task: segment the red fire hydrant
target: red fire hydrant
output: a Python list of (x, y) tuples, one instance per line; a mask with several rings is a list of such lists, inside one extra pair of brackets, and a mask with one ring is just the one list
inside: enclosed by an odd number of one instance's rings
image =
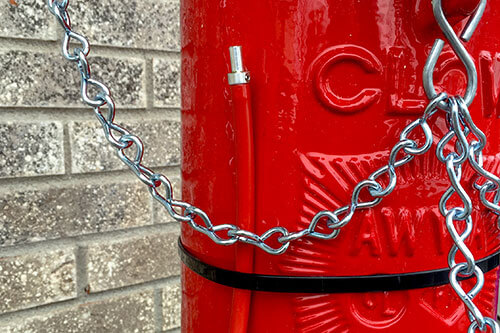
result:
[[(232, 1), (228, 0), (205, 1), (181, 0), (182, 47), (182, 68), (183, 200), (203, 208), (217, 224), (230, 223), (259, 234), (276, 226), (294, 230), (306, 227), (319, 210), (334, 210), (349, 201), (354, 186), (384, 164), (402, 129), (423, 113), (428, 100), (422, 84), (422, 70), (435, 39), (444, 38), (434, 19), (431, 1), (275, 0)], [(292, 242), (283, 254), (275, 256), (241, 243), (230, 246), (215, 245), (208, 237), (183, 224), (181, 243), (183, 296), (182, 332), (333, 332), (466, 332), (470, 324), (466, 308), (447, 282), (448, 253), (453, 244), (437, 202), (450, 185), (445, 169), (437, 159), (434, 148), (398, 169), (398, 185), (378, 206), (358, 212), (334, 240), (305, 238)], [(466, 45), (478, 69), (479, 83), (478, 94), (470, 108), (472, 118), (488, 137), (483, 166), (494, 173), (500, 172), (499, 116), (500, 62), (500, 1), (491, 0), (473, 37)], [(466, 243), (485, 273), (485, 285), (474, 301), (485, 316), (496, 318), (496, 292), (499, 240), (496, 215), (482, 207), (476, 195), (472, 195), (474, 228)], [(468, 80), (461, 62), (448, 45), (441, 54), (433, 76), (438, 91), (463, 95)], [(475, 0), (450, 0), (443, 3), (446, 16), (457, 32), (461, 31), (479, 1)], [(441, 115), (428, 122), (437, 138), (448, 132), (447, 118)], [(467, 191), (473, 192), (474, 171), (466, 168), (461, 179)], [(241, 44), (242, 63), (237, 62), (240, 50), (233, 47), (232, 67), (228, 47)], [(462, 284), (470, 289), (475, 283), (471, 278)]]

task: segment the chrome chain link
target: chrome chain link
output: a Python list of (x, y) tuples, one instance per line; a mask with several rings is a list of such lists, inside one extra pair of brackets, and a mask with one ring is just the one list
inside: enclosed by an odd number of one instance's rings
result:
[[(496, 214), (500, 215), (500, 178), (484, 169), (482, 151), (486, 144), (486, 138), (484, 134), (474, 123), (469, 112), (468, 106), (472, 103), (477, 91), (477, 70), (471, 57), (460, 40), (468, 41), (471, 37), (481, 18), (486, 6), (486, 0), (481, 0), (459, 38), (445, 17), (442, 7), (441, 0), (432, 0), (433, 10), (436, 20), (452, 48), (463, 63), (466, 70), (468, 79), (466, 91), (464, 97), (459, 96), (447, 98), (437, 106), (445, 111), (449, 130), (437, 144), (436, 153), (438, 160), (444, 164), (450, 181), (450, 186), (442, 196), (438, 205), (441, 213), (445, 218), (447, 228), (454, 243), (451, 248), (448, 256), (449, 274), (450, 285), (466, 307), (469, 319), (471, 323), (467, 332), (472, 333), (478, 330), (485, 332), (489, 326), (493, 333), (500, 333), (500, 327), (494, 319), (484, 316), (473, 301), (484, 285), (484, 273), (478, 266), (472, 253), (465, 243), (474, 227), (471, 215), (473, 209), (472, 200), (461, 184), (462, 171), (464, 163), (468, 161), (477, 174), (473, 186), (479, 193), (482, 204)], [(433, 83), (433, 76), (434, 68), (444, 45), (444, 40), (437, 39), (428, 57), (423, 75), (424, 79), (424, 87), (429, 98), (436, 96)], [(475, 277), (475, 284), (470, 291), (466, 292), (459, 281), (460, 277)], [(447, 207), (448, 200), (455, 194), (460, 200), (463, 206)], [(458, 251), (463, 255), (465, 262), (457, 262)], [(488, 194), (496, 193), (491, 201), (487, 199)], [(449, 146), (453, 147), (447, 155), (445, 151)], [(463, 228), (462, 233), (457, 232), (459, 228)], [(469, 134), (473, 137), (470, 141)]]
[[(165, 175), (157, 173), (142, 164), (144, 146), (140, 138), (114, 122), (115, 112), (115, 104), (109, 89), (106, 85), (92, 78), (88, 58), (90, 48), (88, 39), (72, 30), (70, 18), (67, 9), (69, 1), (48, 0), (48, 6), (52, 14), (57, 18), (65, 33), (62, 43), (62, 52), (65, 58), (77, 64), (81, 78), (81, 95), (84, 102), (94, 108), (95, 114), (101, 124), (106, 138), (116, 150), (119, 158), (132, 170), (141, 181), (147, 185), (152, 196), (165, 207), (170, 216), (177, 221), (186, 223), (194, 229), (208, 236), (216, 243), (222, 245), (230, 245), (240, 241), (260, 248), (268, 253), (276, 255), (284, 253), (288, 249), (290, 242), (306, 236), (322, 239), (334, 239), (339, 233), (341, 228), (350, 222), (357, 210), (370, 208), (379, 204), (383, 198), (393, 191), (397, 183), (396, 168), (408, 163), (417, 155), (423, 154), (431, 148), (433, 137), (426, 119), (436, 111), (436, 105), (446, 98), (444, 94), (437, 96), (428, 106), (424, 116), (411, 123), (401, 132), (400, 140), (391, 151), (387, 165), (374, 172), (366, 179), (358, 183), (352, 192), (350, 204), (339, 208), (334, 211), (321, 211), (313, 217), (307, 228), (292, 232), (283, 227), (274, 227), (260, 235), (231, 224), (214, 225), (206, 213), (201, 209), (190, 204), (173, 198), (171, 183)], [(422, 146), (419, 147), (417, 141), (409, 138), (414, 130), (420, 127), (424, 135)], [(388, 174), (389, 179), (386, 187), (376, 180)], [(75, 42), (79, 44), (71, 53), (70, 42)], [(369, 200), (361, 200), (362, 192), (371, 197)], [(92, 86), (98, 92), (94, 95), (90, 95), (89, 91)]]
[[(410, 162), (415, 156), (425, 154), (432, 146), (433, 134), (427, 122), (439, 109), (446, 112), (449, 130), (438, 143), (436, 153), (439, 160), (445, 164), (451, 184), (440, 200), (439, 207), (454, 243), (448, 257), (450, 284), (467, 308), (471, 323), (468, 332), (485, 331), (489, 326), (493, 332), (500, 333), (500, 329), (495, 320), (484, 316), (473, 302), (473, 298), (479, 293), (484, 283), (484, 274), (476, 264), (473, 255), (464, 243), (473, 230), (471, 199), (460, 183), (463, 165), (467, 160), (478, 175), (472, 185), (479, 193), (481, 202), (496, 214), (500, 216), (500, 178), (484, 169), (482, 151), (486, 144), (486, 137), (472, 121), (468, 109), (477, 88), (477, 73), (473, 62), (468, 62), (469, 55), (447, 22), (442, 11), (440, 0), (433, 0), (434, 13), (449, 42), (466, 67), (469, 80), (465, 97), (450, 97), (445, 93), (436, 94), (432, 80), (434, 68), (443, 46), (443, 41), (437, 40), (430, 54), (424, 70), (424, 86), (430, 100), (422, 116), (402, 129), (399, 139), (390, 152), (387, 164), (374, 172), (366, 179), (359, 182), (352, 191), (350, 203), (333, 211), (320, 211), (312, 218), (307, 228), (292, 232), (283, 227), (274, 227), (260, 235), (231, 224), (214, 225), (204, 211), (188, 203), (174, 199), (171, 184), (167, 177), (148, 168), (142, 162), (144, 146), (140, 138), (114, 122), (115, 104), (107, 85), (92, 78), (88, 58), (90, 47), (87, 38), (73, 31), (67, 8), (70, 0), (47, 0), (49, 9), (59, 22), (65, 32), (62, 44), (62, 53), (66, 59), (77, 64), (81, 77), (81, 95), (84, 102), (93, 108), (96, 116), (101, 124), (106, 138), (116, 150), (119, 157), (148, 188), (152, 197), (163, 205), (171, 217), (177, 221), (187, 223), (191, 228), (208, 236), (217, 244), (226, 245), (242, 242), (256, 246), (270, 254), (279, 255), (287, 250), (291, 242), (307, 236), (319, 239), (335, 239), (343, 227), (349, 223), (357, 211), (374, 207), (393, 191), (397, 183), (396, 169)], [(463, 33), (462, 40), (468, 40), (478, 24), (487, 0), (482, 0)], [(469, 292), (465, 292), (458, 281), (460, 276), (475, 276), (476, 284)], [(447, 208), (447, 201), (456, 193), (462, 201), (463, 207)], [(410, 138), (417, 128), (421, 128), (421, 139)], [(455, 140), (454, 151), (444, 154), (451, 141)], [(456, 256), (460, 250), (466, 261), (457, 263)], [(465, 230), (460, 234), (457, 230), (457, 223), (465, 223)], [(70, 52), (70, 43), (78, 43), (78, 47)], [(96, 95), (88, 93), (91, 87), (97, 90)], [(469, 142), (467, 138), (471, 133), (475, 139)]]
[[(469, 332), (474, 332), (478, 329), (484, 332), (489, 325), (493, 332), (499, 332), (500, 328), (496, 322), (490, 318), (484, 317), (473, 301), (474, 297), (480, 292), (484, 284), (484, 275), (482, 271), (477, 265), (472, 253), (465, 243), (473, 229), (473, 221), (471, 215), (473, 208), (471, 199), (461, 184), (462, 171), (464, 163), (468, 160), (477, 173), (488, 179), (481, 185), (477, 184), (478, 179), (473, 183), (480, 193), (498, 192), (498, 178), (482, 168), (482, 150), (486, 143), (485, 136), (473, 122), (466, 103), (461, 96), (448, 98), (447, 111), (449, 130), (438, 143), (436, 153), (438, 159), (445, 165), (450, 181), (450, 186), (440, 199), (439, 210), (445, 218), (447, 228), (454, 243), (448, 255), (448, 263), (450, 270), (449, 276), (450, 284), (467, 308), (469, 318), (471, 322)], [(459, 282), (459, 276), (468, 277), (474, 276), (477, 281), (471, 291), (465, 292)], [(463, 206), (447, 207), (448, 201), (456, 193)], [(459, 251), (465, 258), (465, 262), (457, 263), (456, 257)], [(492, 202), (487, 201), (490, 205), (497, 206), (498, 200), (496, 195)], [(450, 152), (446, 153), (446, 147), (453, 147)], [(455, 139), (455, 145), (450, 145), (450, 141)], [(473, 136), (472, 141), (467, 140), (469, 135)], [(481, 199), (486, 208), (491, 208)], [(463, 228), (462, 233), (457, 232), (459, 228)], [(497, 215), (500, 210), (493, 210)]]

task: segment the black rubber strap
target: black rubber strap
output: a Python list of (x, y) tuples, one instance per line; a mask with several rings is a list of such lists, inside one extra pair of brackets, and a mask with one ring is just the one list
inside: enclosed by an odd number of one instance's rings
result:
[[(449, 268), (411, 273), (379, 275), (357, 276), (292, 276), (268, 275), (244, 273), (220, 268), (205, 263), (187, 251), (179, 238), (179, 252), (182, 262), (195, 273), (209, 280), (219, 284), (235, 288), (258, 291), (292, 293), (347, 293), (404, 290), (423, 288), (444, 285), (449, 283)], [(500, 251), (475, 262), (484, 273), (488, 272), (499, 266)], [(458, 278), (464, 280), (469, 278)]]

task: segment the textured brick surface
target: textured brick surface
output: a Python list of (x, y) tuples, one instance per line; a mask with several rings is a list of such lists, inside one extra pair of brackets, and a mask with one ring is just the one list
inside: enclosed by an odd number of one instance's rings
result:
[(78, 306), (74, 306), (64, 310), (23, 320), (18, 320), (4, 326), (0, 326), (0, 332), (19, 333), (114, 333), (139, 333), (154, 332), (153, 292), (146, 291), (130, 295), (114, 298), (89, 303)]
[(0, 301), (0, 313), (33, 307), (39, 305), (72, 298), (76, 296), (75, 285), (75, 261), (73, 249), (66, 249), (64, 250), (45, 252), (34, 252), (24, 255), (12, 257), (6, 257), (0, 258)]
[(46, 1), (34, 0), (17, 0), (15, 1), (0, 1), (0, 36), (19, 38), (42, 39), (55, 39), (55, 31), (52, 16), (46, 8)]
[[(46, 0), (0, 0), (0, 212), (0, 333), (78, 333), (179, 332), (180, 290), (178, 284), (179, 266), (176, 247), (178, 228), (149, 195), (146, 187), (131, 174), (105, 139), (98, 121), (89, 117), (93, 110), (82, 102), (80, 94), (80, 75), (75, 64), (61, 57), (62, 28), (46, 7)], [(108, 85), (118, 107), (117, 122), (142, 137), (146, 146), (144, 163), (169, 175), (174, 186), (176, 198), (180, 198), (180, 123), (177, 113), (180, 106), (180, 21), (178, 0), (70, 0), (68, 10), (74, 30), (87, 36), (92, 46), (89, 61), (93, 78)], [(90, 89), (89, 95), (94, 97), (95, 89)]]
[(8, 122), (4, 123), (0, 123), (0, 157), (0, 178), (20, 176), (51, 175), (64, 173), (63, 129), (62, 123), (56, 122), (45, 122), (31, 123)]
[(140, 237), (126, 240), (122, 240), (109, 244), (99, 244), (89, 247), (87, 255), (88, 282), (90, 288), (90, 292), (95, 292), (139, 283), (167, 277), (180, 274), (177, 250), (177, 242), (178, 234), (175, 232), (171, 232)]
[(122, 229), (149, 224), (151, 220), (151, 212), (148, 191), (138, 181), (107, 184), (67, 185), (42, 189), (33, 189), (29, 187), (11, 192), (0, 191), (0, 246), (4, 246), (64, 237)]
[(163, 324), (163, 330), (167, 330), (175, 328), (180, 326), (181, 312), (181, 290), (180, 283), (173, 283), (165, 287), (162, 291), (162, 302)]
[[(57, 50), (50, 54), (34, 52), (18, 51), (0, 51), (0, 106), (56, 106), (61, 107), (74, 106), (83, 107), (80, 95), (80, 75), (74, 63), (66, 61)], [(122, 59), (102, 57), (89, 57), (93, 78), (102, 81), (110, 87), (117, 105), (133, 107), (143, 107), (145, 104), (144, 89), (143, 85), (145, 68), (144, 61), (137, 59)]]
[(167, 0), (124, 0), (120, 1), (112, 0), (76, 0), (72, 2), (73, 18), (75, 29), (87, 35), (92, 43), (97, 44), (136, 48), (179, 51), (180, 45), (179, 2)]
[(156, 107), (176, 107), (180, 106), (180, 61), (175, 59), (153, 59), (154, 85), (154, 94), (155, 98), (154, 102)]
[[(114, 149), (105, 138), (100, 125), (96, 120), (89, 122), (77, 122), (71, 123), (69, 127), (72, 156), (72, 171), (75, 173), (122, 169), (127, 169), (127, 166), (118, 158)], [(153, 120), (146, 120), (139, 122), (135, 121), (123, 122), (118, 123), (140, 137), (145, 146), (144, 159), (144, 164), (150, 167), (179, 165), (180, 161), (180, 124), (178, 121), (162, 120), (157, 121)], [(129, 157), (133, 157), (134, 152), (132, 151)]]

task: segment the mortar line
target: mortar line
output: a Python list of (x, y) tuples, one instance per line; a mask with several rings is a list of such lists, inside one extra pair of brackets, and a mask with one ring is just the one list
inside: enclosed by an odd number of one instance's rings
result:
[(0, 323), (7, 323), (15, 321), (24, 321), (32, 317), (54, 314), (58, 312), (62, 312), (69, 307), (74, 307), (89, 303), (108, 300), (114, 298), (129, 296), (139, 292), (148, 291), (165, 287), (173, 283), (179, 283), (180, 279), (180, 275), (176, 275), (137, 284), (124, 286), (114, 289), (89, 294), (84, 297), (80, 297), (41, 305), (27, 309), (22, 309), (7, 313), (0, 313)]
[(63, 124), (63, 141), (64, 161), (64, 165), (65, 175), (68, 175), (72, 174), (72, 166), (71, 159), (72, 153), (70, 141), (69, 128), (67, 123)]
[(163, 310), (162, 312), (163, 306), (163, 302), (162, 293), (161, 289), (155, 289), (154, 292), (154, 317), (155, 325), (156, 329), (155, 332), (160, 333), (162, 332), (163, 324)]
[[(90, 38), (91, 52), (89, 58), (96, 56), (103, 56), (115, 58), (128, 58), (145, 59), (148, 55), (156, 58), (169, 59), (178, 59), (180, 56), (180, 50), (165, 50), (141, 48), (140, 47), (132, 48), (125, 46), (118, 46), (97, 44)], [(56, 29), (58, 38), (55, 40), (43, 40), (26, 38), (6, 37), (0, 36), (0, 51), (24, 51), (31, 52), (35, 49), (37, 53), (58, 53), (61, 47), (62, 29)], [(77, 46), (79, 45), (75, 43), (70, 44)]]
[[(94, 185), (101, 184), (108, 184), (120, 182), (131, 182), (135, 180), (140, 183), (136, 176), (128, 169), (120, 169), (116, 170), (110, 170), (94, 172), (88, 172), (68, 174), (32, 176), (24, 176), (5, 178), (0, 179), (0, 187), (3, 191), (10, 187), (14, 190), (18, 190), (23, 187), (27, 187), (27, 190), (34, 188), (41, 189), (56, 186), (64, 187), (70, 185), (85, 185), (90, 184)], [(171, 176), (176, 176), (179, 172), (180, 164), (165, 166), (159, 166), (153, 164), (149, 166), (157, 172), (161, 172)], [(48, 184), (48, 182), (52, 182), (52, 184)], [(147, 188), (145, 184), (143, 188)]]
[[(10, 121), (23, 122), (27, 123), (35, 121), (95, 121), (97, 125), (98, 123), (91, 108), (80, 107), (70, 108), (16, 106), (18, 107), (0, 106), (0, 112), (3, 122)], [(176, 107), (166, 108), (153, 108), (149, 109), (143, 108), (118, 108), (116, 113), (117, 117), (117, 122), (124, 126), (126, 121), (137, 121), (139, 116), (148, 120), (163, 120), (180, 121), (180, 109)], [(29, 118), (26, 117), (26, 112), (29, 112)]]
[(154, 83), (153, 61), (153, 59), (148, 57), (145, 61), (146, 61), (146, 81), (145, 79), (146, 105), (148, 109), (150, 109), (154, 108), (154, 88), (155, 90)]
[(148, 57), (152, 57), (159, 58), (167, 60), (180, 59), (180, 50), (161, 50), (155, 49), (135, 48), (131, 48), (122, 46), (100, 45), (94, 44), (93, 46), (91, 40), (91, 48), (95, 52), (94, 56), (118, 57), (135, 58), (140, 58), (145, 59)]
[(88, 247), (100, 243), (106, 242), (109, 244), (149, 236), (156, 235), (160, 233), (175, 233), (180, 234), (180, 226), (178, 222), (173, 221), (160, 224), (148, 225), (139, 226), (103, 232), (97, 232), (81, 235), (67, 236), (63, 238), (48, 239), (46, 240), (12, 245), (0, 247), (0, 258), (12, 257), (29, 254), (42, 251), (55, 251), (64, 248), (74, 248), (75, 246)]
[(45, 40), (37, 39), (21, 38), (0, 36), (0, 50), (5, 51), (25, 51), (32, 52), (35, 50), (42, 53), (49, 52), (56, 50), (60, 47), (59, 40)]
[(175, 328), (165, 331), (162, 332), (164, 333), (181, 333), (181, 332), (180, 328)]
[(87, 258), (88, 246), (77, 246), (75, 258), (76, 270), (76, 287), (77, 297), (83, 297), (87, 296), (88, 286), (87, 263)]

